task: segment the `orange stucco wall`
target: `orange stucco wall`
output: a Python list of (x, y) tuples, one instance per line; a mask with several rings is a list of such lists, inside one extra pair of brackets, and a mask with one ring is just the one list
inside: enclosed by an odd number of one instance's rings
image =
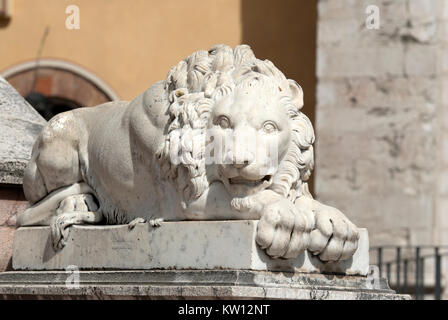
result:
[[(131, 99), (155, 82), (164, 78), (171, 67), (184, 57), (197, 50), (211, 47), (218, 42), (234, 46), (241, 42), (241, 9), (240, 0), (214, 0), (210, 1), (198, 0), (179, 1), (175, 0), (129, 0), (13, 0), (13, 15), (9, 22), (0, 24), (0, 72), (18, 63), (35, 59), (46, 27), (50, 28), (42, 52), (42, 57), (64, 59), (80, 65), (96, 74), (113, 88), (122, 99)], [(80, 10), (80, 30), (68, 30), (64, 24), (68, 16), (65, 12), (67, 5), (77, 5)]]

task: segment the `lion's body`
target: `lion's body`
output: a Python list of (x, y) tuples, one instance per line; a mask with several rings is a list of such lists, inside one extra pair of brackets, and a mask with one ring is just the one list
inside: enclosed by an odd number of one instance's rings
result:
[[(156, 156), (159, 146), (163, 145), (165, 138), (165, 129), (168, 119), (167, 110), (169, 106), (168, 99), (164, 96), (163, 83), (159, 82), (130, 102), (121, 101), (108, 103), (92, 108), (83, 108), (63, 113), (51, 119), (38, 138), (24, 177), (24, 192), (31, 204), (36, 203), (55, 190), (80, 182), (85, 182), (94, 190), (101, 209), (102, 214), (108, 223), (113, 224), (127, 223), (137, 218), (149, 219), (153, 217), (162, 218), (166, 221), (189, 220), (236, 219), (236, 213), (230, 209), (230, 198), (222, 198), (225, 191), (221, 184), (214, 185), (186, 210), (181, 207), (181, 196), (171, 181), (163, 178)], [(219, 194), (221, 199), (216, 203), (206, 200), (210, 194)]]
[[(134, 223), (147, 220), (162, 219), (167, 221), (196, 220), (260, 219), (257, 242), (270, 256), (292, 258), (309, 247), (324, 260), (336, 260), (350, 257), (354, 252), (358, 235), (356, 227), (336, 209), (322, 205), (312, 199), (308, 191), (307, 182), (313, 168), (313, 150), (314, 134), (311, 122), (300, 110), (303, 105), (303, 93), (297, 82), (287, 79), (269, 60), (261, 61), (256, 59), (249, 47), (244, 45), (235, 48), (219, 45), (208, 51), (195, 52), (170, 70), (166, 80), (155, 83), (131, 102), (111, 102), (92, 108), (79, 109), (61, 114), (49, 121), (33, 147), (32, 156), (24, 176), (24, 192), (32, 206), (17, 217), (18, 226), (51, 225), (54, 246), (60, 248), (68, 236), (67, 227), (74, 224), (97, 223), (103, 220), (110, 224)], [(209, 163), (207, 148), (213, 144), (213, 162)], [(214, 145), (222, 139), (223, 145)]]
[[(157, 94), (160, 88), (159, 82), (153, 86), (146, 92), (130, 102), (112, 102), (93, 108), (84, 108), (61, 114), (51, 120), (38, 138), (24, 178), (24, 190), (27, 197), (32, 204), (40, 200), (56, 189), (80, 182), (86, 182), (95, 192), (103, 214), (110, 224), (126, 223), (137, 217), (148, 218), (152, 216), (161, 216), (179, 221), (181, 217), (169, 217), (170, 214), (180, 213), (179, 206), (180, 202), (173, 186), (162, 179), (159, 166), (156, 160), (156, 147), (164, 143), (164, 126), (167, 122), (166, 110), (169, 105), (166, 98)], [(137, 127), (144, 130), (145, 138), (137, 133)], [(148, 95), (152, 100), (143, 101)], [(165, 196), (170, 201), (162, 201)]]

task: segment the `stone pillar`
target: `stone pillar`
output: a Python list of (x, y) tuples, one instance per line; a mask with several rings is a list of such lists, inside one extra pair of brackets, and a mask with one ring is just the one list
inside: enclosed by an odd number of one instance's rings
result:
[[(400, 245), (448, 244), (448, 118), (445, 110), (448, 103), (448, 60), (447, 35), (448, 1), (442, 0), (320, 0), (318, 10), (318, 48), (317, 71), (318, 81), (316, 115), (316, 157), (315, 190), (318, 199), (340, 208), (358, 225), (367, 227), (371, 233), (371, 246), (387, 244)], [(368, 29), (365, 22), (369, 14), (365, 11), (370, 4), (379, 8), (379, 29)]]
[[(318, 140), (316, 144), (316, 191), (318, 198), (340, 207), (359, 225), (367, 226), (371, 231), (373, 244), (389, 243), (406, 244), (438, 243), (444, 240), (435, 231), (440, 229), (437, 204), (448, 188), (441, 183), (447, 180), (442, 162), (448, 149), (443, 138), (443, 113), (446, 99), (443, 94), (443, 86), (446, 81), (443, 65), (448, 63), (448, 54), (444, 54), (444, 1), (421, 1), (417, 0), (377, 1), (319, 1), (318, 66), (317, 71), (319, 80), (316, 128)], [(376, 4), (380, 10), (380, 29), (368, 30), (364, 24), (367, 16), (364, 11), (369, 4)]]

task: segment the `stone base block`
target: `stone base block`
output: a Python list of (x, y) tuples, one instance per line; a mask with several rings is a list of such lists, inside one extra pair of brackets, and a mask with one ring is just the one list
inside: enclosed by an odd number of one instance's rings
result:
[(56, 271), (17, 271), (0, 273), (0, 299), (126, 299), (289, 299), (312, 300), (364, 300), (368, 299), (395, 300), (409, 300), (409, 295), (397, 295), (389, 288), (385, 279), (380, 279), (373, 284), (366, 277), (316, 274), (305, 274), (281, 272), (222, 270), (179, 270), (130, 270), (128, 271), (81, 271), (77, 274), (72, 272)]
[(63, 270), (70, 265), (74, 265), (81, 269), (173, 269), (208, 270), (219, 269), (300, 272), (309, 273), (333, 273), (351, 275), (367, 275), (369, 267), (369, 246), (367, 229), (361, 229), (361, 236), (358, 249), (351, 259), (336, 263), (322, 263), (318, 258), (307, 252), (292, 260), (270, 259), (255, 243), (257, 221), (251, 220), (230, 221), (164, 222), (160, 228), (154, 228), (147, 224), (139, 224), (131, 231), (127, 225), (107, 226), (72, 226), (66, 247), (56, 253), (52, 248), (49, 227), (30, 227), (20, 228), (15, 232), (13, 259), (13, 269), (18, 270)]

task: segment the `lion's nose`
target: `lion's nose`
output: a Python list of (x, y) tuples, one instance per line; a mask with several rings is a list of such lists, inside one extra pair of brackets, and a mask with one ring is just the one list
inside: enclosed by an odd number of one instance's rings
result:
[(246, 160), (242, 163), (234, 163), (233, 166), (238, 169), (242, 168), (248, 165), (249, 163), (250, 162)]
[(231, 152), (227, 153), (227, 158), (232, 160), (232, 164), (234, 167), (239, 169), (244, 167), (252, 163), (254, 159), (254, 155), (250, 152), (246, 152), (239, 154), (241, 155), (236, 155)]

